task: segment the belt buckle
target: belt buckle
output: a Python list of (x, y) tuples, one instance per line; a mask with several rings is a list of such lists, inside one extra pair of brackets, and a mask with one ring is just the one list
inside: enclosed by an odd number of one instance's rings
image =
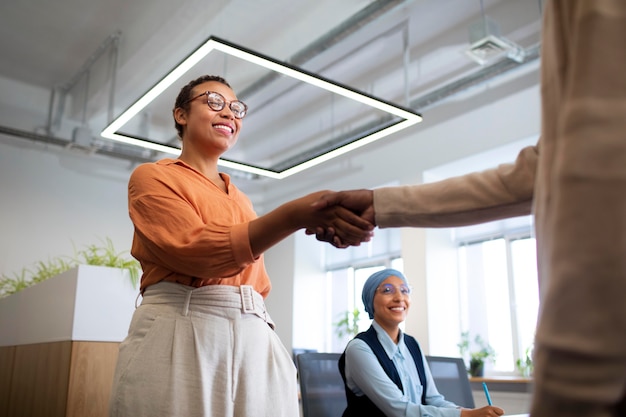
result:
[(253, 288), (251, 285), (240, 285), (240, 292), (242, 304), (242, 311), (245, 313), (254, 313), (255, 309), (254, 307)]

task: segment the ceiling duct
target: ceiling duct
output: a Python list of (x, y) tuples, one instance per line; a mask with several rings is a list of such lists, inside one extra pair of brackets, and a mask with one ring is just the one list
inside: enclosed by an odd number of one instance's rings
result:
[[(488, 65), (476, 72), (441, 87), (427, 94), (423, 95), (411, 100), (409, 107), (410, 108), (420, 112), (427, 108), (431, 108), (447, 99), (468, 89), (487, 82), (529, 63), (536, 61), (540, 56), (540, 44), (523, 51), (521, 61), (510, 59), (501, 59)], [(376, 123), (372, 123), (362, 129), (345, 133), (332, 142), (294, 156), (288, 160), (284, 161), (279, 165), (272, 167), (275, 169), (292, 164), (298, 163), (310, 157), (310, 152), (314, 152), (323, 153), (348, 144), (365, 131), (368, 132), (374, 132), (389, 126), (392, 121), (388, 118), (382, 118)]]
[[(431, 108), (449, 98), (467, 89), (483, 83), (529, 63), (536, 61), (540, 56), (540, 44), (525, 50), (523, 54), (524, 58), (521, 62), (509, 59), (503, 59), (486, 66), (479, 71), (442, 87), (428, 94), (416, 98), (412, 100), (409, 107), (421, 111), (427, 108)], [(116, 143), (111, 149), (97, 149), (95, 153), (136, 162), (147, 162), (154, 160), (154, 153), (147, 157), (145, 150), (132, 146), (125, 146)], [(66, 147), (68, 144), (67, 140), (60, 139), (47, 135), (40, 135), (6, 127), (0, 125), (0, 133), (44, 143)], [(340, 143), (333, 143), (325, 144), (329, 150), (351, 141), (356, 132), (349, 132), (338, 139)], [(291, 159), (283, 163), (289, 164), (307, 157), (308, 153), (304, 155), (296, 155)], [(375, 130), (388, 124), (389, 120), (380, 120), (380, 126), (374, 125), (369, 126), (368, 129)], [(246, 173), (241, 173), (246, 179), (259, 178), (259, 175), (250, 175)], [(238, 177), (236, 170), (223, 169)], [(324, 150), (316, 147), (315, 152), (321, 152)]]
[(470, 34), (470, 47), (466, 52), (467, 56), (482, 66), (505, 56), (513, 60), (521, 63), (524, 59), (524, 52), (522, 48), (513, 42), (503, 37), (499, 33), (499, 29), (496, 23), (486, 16), (482, 20), (471, 25), (469, 30)]
[(499, 25), (494, 21), (485, 15), (482, 0), (481, 1), (481, 19), (469, 26), (469, 38), (470, 46), (466, 53), (469, 58), (481, 65), (485, 65), (495, 61), (505, 56), (513, 60), (521, 63), (524, 59), (524, 51), (520, 46), (500, 35)]
[[(510, 59), (493, 59), (478, 71), (463, 78), (447, 84), (429, 93), (412, 99), (408, 107), (420, 111), (433, 107), (456, 94), (534, 61), (539, 58), (540, 43), (525, 50), (519, 47), (514, 54), (510, 52), (496, 56)], [(375, 1), (358, 13), (292, 56), (289, 62), (293, 64), (300, 64), (313, 58), (318, 54), (347, 37), (361, 27), (405, 1), (396, 0), (384, 1)], [(126, 160), (137, 163), (154, 161), (158, 154), (132, 146), (115, 143), (108, 143), (92, 153)], [(484, 51), (491, 46), (494, 50), (503, 38), (499, 34), (498, 25), (486, 18), (481, 20), (482, 25), (470, 30), (473, 49), (479, 48)], [(0, 126), (0, 133), (11, 136), (55, 146), (71, 148), (72, 142), (68, 147), (68, 139), (57, 138), (50, 134), (39, 134), (5, 126)], [(252, 85), (251, 89), (261, 88), (273, 80), (261, 79)], [(232, 175), (244, 177), (248, 179), (260, 177), (233, 170), (223, 169), (227, 171), (233, 171)], [(339, 139), (341, 143), (349, 142), (354, 132), (348, 132)], [(327, 143), (328, 148), (338, 147), (336, 143)], [(380, 125), (384, 126), (389, 121), (379, 120)], [(302, 155), (295, 155), (293, 159), (298, 160)], [(366, 128), (375, 130), (377, 126), (369, 126)], [(72, 137), (76, 145), (78, 137)], [(81, 139), (80, 143), (85, 144)]]
[(41, 134), (22, 130), (0, 125), (0, 133), (5, 135), (40, 143), (47, 145), (52, 145), (83, 152), (90, 155), (97, 154), (118, 159), (125, 160), (135, 163), (150, 162), (154, 161), (154, 153), (149, 152), (144, 149), (136, 147), (118, 145), (116, 146), (107, 148), (106, 146), (98, 147), (88, 146), (90, 147), (77, 146), (73, 143), (61, 138), (56, 137), (48, 134)]

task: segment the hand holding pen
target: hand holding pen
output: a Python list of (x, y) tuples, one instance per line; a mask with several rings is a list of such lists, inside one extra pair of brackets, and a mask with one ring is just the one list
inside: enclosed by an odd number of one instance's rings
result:
[(504, 414), (504, 410), (498, 407), (492, 405), (492, 401), (486, 383), (483, 382), (482, 384), (485, 395), (487, 400), (488, 406), (480, 408), (474, 409), (461, 409), (461, 417), (495, 417), (500, 416)]

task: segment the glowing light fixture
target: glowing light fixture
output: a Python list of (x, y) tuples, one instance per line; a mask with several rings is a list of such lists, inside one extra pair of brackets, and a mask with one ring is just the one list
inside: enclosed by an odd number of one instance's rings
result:
[(180, 149), (172, 146), (134, 137), (121, 133), (120, 129), (125, 125), (169, 87), (212, 51), (219, 51), (333, 93), (364, 104), (397, 117), (400, 120), (377, 131), (368, 133), (356, 140), (279, 172), (243, 163), (220, 159), (219, 164), (225, 167), (277, 179), (282, 179), (392, 134), (420, 122), (423, 117), (414, 111), (374, 97), (323, 77), (306, 71), (220, 39), (215, 37), (211, 37), (112, 122), (101, 132), (101, 136), (108, 139), (178, 156)]

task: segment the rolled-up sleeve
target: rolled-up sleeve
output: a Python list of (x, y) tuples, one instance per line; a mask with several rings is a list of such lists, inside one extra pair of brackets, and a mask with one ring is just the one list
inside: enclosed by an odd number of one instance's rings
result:
[(530, 146), (521, 150), (514, 163), (501, 165), (492, 169), (451, 178), (433, 183), (396, 187), (387, 187), (374, 190), (375, 222), (380, 227), (450, 227), (461, 226), (505, 218), (530, 214), (531, 210), (538, 155), (538, 146)]

